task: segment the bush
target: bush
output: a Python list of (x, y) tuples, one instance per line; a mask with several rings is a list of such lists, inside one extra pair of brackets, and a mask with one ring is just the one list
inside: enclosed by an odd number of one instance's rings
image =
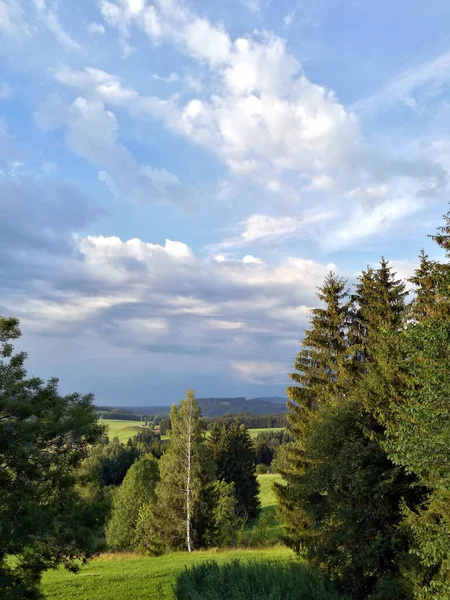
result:
[(338, 596), (333, 591), (328, 583), (316, 572), (294, 561), (275, 561), (249, 562), (242, 565), (238, 559), (220, 566), (214, 561), (208, 561), (187, 569), (178, 576), (174, 590), (176, 600), (332, 600), (337, 600)]
[(120, 487), (114, 492), (111, 518), (106, 529), (106, 540), (109, 547), (116, 550), (128, 550), (133, 549), (139, 544), (136, 528), (142, 506), (153, 502), (155, 487), (159, 477), (157, 460), (152, 456), (148, 455), (134, 464), (129, 470)]

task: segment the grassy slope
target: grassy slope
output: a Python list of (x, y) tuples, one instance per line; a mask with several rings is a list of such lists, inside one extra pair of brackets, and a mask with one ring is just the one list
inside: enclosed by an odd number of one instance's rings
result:
[[(262, 550), (244, 549), (219, 552), (207, 551), (175, 553), (156, 558), (135, 556), (126, 554), (112, 554), (104, 555), (86, 565), (79, 574), (74, 575), (62, 570), (46, 573), (43, 580), (43, 588), (49, 600), (168, 600), (172, 598), (171, 589), (178, 573), (188, 566), (213, 558), (220, 563), (236, 558), (245, 559), (286, 559), (294, 556), (287, 548), (276, 546)], [(268, 474), (257, 476), (260, 483), (260, 496), (263, 513), (268, 512), (271, 516), (269, 539), (275, 542), (281, 532), (275, 516), (275, 497), (271, 488), (273, 481), (282, 481), (279, 475)]]
[(154, 558), (148, 557), (128, 557), (124, 555), (107, 555), (90, 562), (79, 574), (75, 575), (62, 571), (50, 572), (44, 576), (43, 585), (44, 592), (49, 600), (168, 600), (172, 598), (171, 590), (177, 574), (185, 568), (211, 558), (221, 563), (237, 558), (244, 559), (284, 559), (294, 556), (290, 550), (280, 547), (263, 550), (237, 550), (213, 553), (205, 551), (176, 553)]
[[(126, 443), (129, 439), (138, 433), (141, 428), (141, 422), (139, 421), (107, 419), (102, 419), (100, 423), (107, 425), (108, 429), (107, 434), (111, 440), (112, 439), (117, 436), (120, 442)], [(284, 428), (255, 428), (249, 430), (251, 437), (255, 438), (260, 432), (276, 431), (280, 431)], [(168, 439), (168, 436), (162, 436), (162, 439)]]

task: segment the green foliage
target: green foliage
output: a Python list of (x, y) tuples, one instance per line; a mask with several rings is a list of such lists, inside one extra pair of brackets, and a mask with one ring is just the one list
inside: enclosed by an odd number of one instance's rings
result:
[(409, 493), (410, 481), (401, 468), (394, 466), (376, 440), (371, 439), (366, 433), (372, 429), (372, 417), (364, 412), (361, 402), (349, 399), (339, 404), (323, 408), (312, 426), (305, 450), (309, 463), (295, 481), (293, 492), (298, 503), (308, 515), (308, 526), (298, 530), (299, 544), (305, 557), (316, 566), (323, 565), (329, 577), (337, 582), (339, 589), (353, 599), (380, 598), (392, 598), (398, 600), (408, 597), (399, 579), (398, 568), (405, 550), (405, 540), (398, 528), (401, 518), (401, 498)]
[(215, 499), (214, 507), (211, 514), (212, 527), (214, 532), (211, 545), (216, 545), (220, 547), (237, 546), (241, 538), (241, 533), (244, 523), (243, 519), (240, 519), (236, 514), (236, 503), (234, 489), (234, 483), (226, 483), (223, 479), (213, 483)]
[(310, 328), (306, 330), (301, 349), (294, 362), (295, 372), (289, 376), (297, 385), (288, 387), (286, 391), (288, 398), (288, 430), (293, 439), (290, 443), (283, 446), (281, 455), (276, 464), (286, 483), (276, 486), (279, 514), (284, 526), (286, 543), (296, 551), (300, 550), (302, 530), (308, 526), (308, 515), (298, 501), (296, 490), (296, 482), (299, 475), (303, 472), (308, 460), (305, 454), (305, 445), (314, 416), (319, 408), (331, 402), (335, 402), (342, 398), (352, 377), (353, 361), (349, 354), (347, 334), (349, 318), (349, 298), (345, 281), (330, 272), (317, 295), (323, 306), (312, 311)]
[(110, 443), (107, 439), (91, 448), (89, 455), (83, 462), (80, 469), (80, 479), (88, 481), (98, 481), (101, 487), (115, 486), (116, 487), (121, 484), (128, 470), (136, 459), (137, 453), (130, 447), (119, 442), (118, 438), (114, 438)]
[(412, 583), (415, 597), (421, 600), (441, 599), (446, 600), (450, 599), (450, 404), (449, 400), (450, 378), (450, 323), (435, 317), (409, 326), (398, 341), (403, 344), (405, 353), (405, 368), (410, 380), (410, 386), (403, 395), (402, 402), (394, 405), (388, 427), (385, 445), (393, 461), (415, 475), (419, 484), (428, 490), (421, 506), (415, 507), (404, 506), (405, 526), (411, 529), (413, 537), (411, 553), (420, 560), (412, 564), (406, 576)]
[(422, 488), (412, 486), (415, 478), (407, 475), (402, 467), (393, 465), (382, 445), (392, 403), (397, 401), (406, 385), (401, 348), (385, 332), (398, 332), (404, 326), (406, 315), (404, 284), (396, 279), (387, 261), (382, 259), (378, 269), (369, 268), (361, 274), (350, 304), (346, 300), (342, 281), (339, 287), (335, 279), (327, 279), (321, 295), (327, 300), (326, 307), (313, 317), (311, 328), (306, 334), (303, 349), (297, 357), (296, 367), (302, 370), (296, 379), (306, 387), (287, 390), (296, 400), (288, 417), (294, 441), (283, 449), (277, 462), (287, 482), (287, 486), (278, 486), (277, 492), (280, 499), (280, 515), (286, 526), (288, 543), (314, 563), (323, 565), (342, 591), (354, 598), (403, 598), (407, 592), (400, 571), (407, 545), (407, 532), (398, 528), (402, 518), (402, 501), (413, 507), (421, 498)]
[(185, 570), (178, 576), (175, 588), (175, 599), (180, 600), (294, 600), (301, 598), (312, 600), (337, 600), (337, 597), (320, 575), (303, 565), (289, 561), (281, 562), (269, 561), (259, 562), (249, 561), (242, 563), (238, 560), (234, 560), (221, 566), (213, 559)]
[(204, 529), (204, 512), (202, 502), (209, 506), (209, 501), (204, 497), (209, 494), (208, 483), (213, 479), (209, 475), (210, 467), (204, 443), (204, 428), (199, 407), (192, 390), (188, 390), (186, 397), (178, 406), (174, 405), (170, 412), (171, 430), (171, 444), (159, 461), (160, 471), (160, 480), (156, 487), (156, 499), (154, 507), (149, 513), (146, 538), (148, 551), (154, 554), (159, 554), (178, 549), (191, 549), (202, 543), (202, 538), (206, 536)]
[(11, 341), (20, 336), (18, 319), (0, 317), (0, 585), (2, 600), (40, 597), (38, 586), (42, 572), (62, 564), (72, 569), (76, 569), (76, 559), (84, 560), (92, 554), (94, 546), (91, 531), (97, 525), (97, 517), (91, 506), (81, 498), (76, 489), (76, 469), (86, 454), (88, 446), (96, 442), (102, 434), (92, 402), (92, 395), (83, 396), (76, 394), (61, 396), (58, 392), (56, 378), (45, 383), (37, 378), (27, 379), (24, 366), (26, 354), (22, 352), (15, 354)]
[(127, 441), (127, 446), (134, 450), (134, 454), (138, 457), (143, 457), (148, 454), (152, 454), (155, 458), (159, 459), (164, 453), (170, 444), (169, 440), (162, 440), (159, 434), (155, 433), (150, 429), (143, 429)]
[(114, 493), (111, 517), (106, 528), (106, 540), (109, 547), (118, 550), (130, 550), (139, 546), (140, 542), (136, 529), (141, 507), (149, 504), (154, 500), (156, 483), (159, 477), (158, 464), (154, 456), (146, 456), (132, 465), (125, 477), (121, 485)]
[(247, 520), (256, 516), (259, 510), (259, 504), (258, 493), (259, 489), (256, 474), (256, 459), (254, 446), (247, 429), (243, 424), (236, 420), (232, 422), (224, 422), (221, 427), (216, 425), (211, 430), (208, 443), (212, 458), (216, 466), (216, 475), (219, 480), (234, 484), (234, 491), (236, 503), (236, 512), (239, 517)]
[[(286, 430), (280, 431), (268, 431), (259, 433), (254, 440), (255, 452), (255, 460), (258, 467), (263, 465), (270, 468), (280, 447), (284, 444), (288, 443), (293, 440)], [(257, 471), (260, 472), (268, 472), (266, 471)]]

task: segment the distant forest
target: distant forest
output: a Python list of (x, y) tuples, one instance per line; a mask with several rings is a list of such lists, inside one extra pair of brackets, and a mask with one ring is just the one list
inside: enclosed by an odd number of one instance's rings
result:
[[(211, 418), (241, 414), (264, 415), (283, 414), (287, 412), (286, 401), (281, 397), (276, 397), (247, 399), (243, 397), (227, 398), (216, 398), (199, 398), (197, 401), (201, 409), (204, 418)], [(122, 406), (118, 407), (96, 406), (99, 418), (131, 420), (135, 420), (144, 417), (158, 420), (169, 415), (171, 406)], [(254, 425), (256, 428), (260, 425)]]

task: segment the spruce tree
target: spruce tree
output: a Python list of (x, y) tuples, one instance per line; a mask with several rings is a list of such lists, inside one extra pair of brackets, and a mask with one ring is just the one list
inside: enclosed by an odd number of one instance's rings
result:
[(206, 465), (206, 456), (204, 440), (204, 427), (201, 417), (201, 412), (192, 389), (188, 390), (185, 399), (181, 401), (180, 406), (173, 405), (170, 413), (171, 429), (171, 444), (159, 461), (160, 471), (160, 480), (156, 486), (154, 511), (150, 511), (148, 524), (149, 534), (148, 550), (157, 555), (171, 550), (186, 549), (190, 552), (197, 544), (197, 534), (194, 517), (199, 508)]
[(411, 303), (412, 315), (415, 320), (419, 321), (436, 316), (438, 308), (438, 284), (436, 268), (438, 263), (430, 258), (422, 249), (419, 255), (420, 263), (413, 276), (409, 280), (415, 286), (415, 296)]
[(216, 468), (216, 478), (230, 484), (234, 484), (235, 507), (237, 516), (245, 520), (256, 516), (260, 506), (258, 497), (259, 487), (256, 475), (256, 455), (253, 442), (245, 425), (237, 419), (231, 422), (225, 421), (220, 428), (216, 425), (212, 428), (208, 443)]
[(285, 527), (285, 539), (288, 545), (299, 551), (306, 531), (309, 526), (308, 516), (299, 502), (299, 491), (297, 487), (308, 460), (305, 454), (305, 445), (315, 413), (323, 406), (341, 401), (348, 389), (354, 376), (354, 359), (349, 355), (348, 329), (350, 313), (349, 295), (346, 281), (330, 272), (317, 294), (322, 306), (311, 311), (310, 327), (306, 330), (301, 349), (294, 362), (295, 372), (289, 376), (297, 385), (288, 387), (286, 391), (288, 398), (288, 429), (293, 439), (285, 448), (283, 453), (282, 474), (287, 484), (276, 484), (275, 489), (278, 500), (278, 508), (279, 516)]

